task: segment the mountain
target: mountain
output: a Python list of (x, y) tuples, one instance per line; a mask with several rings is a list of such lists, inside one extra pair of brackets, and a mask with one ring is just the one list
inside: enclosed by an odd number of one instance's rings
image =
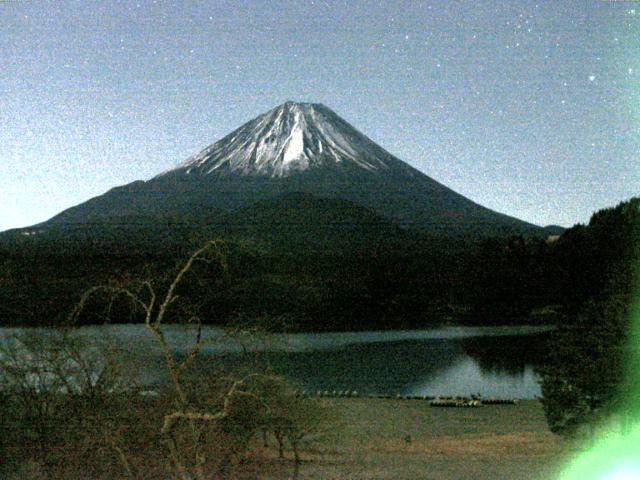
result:
[(259, 238), (267, 241), (275, 247), (281, 246), (297, 252), (299, 248), (312, 249), (317, 252), (353, 251), (362, 246), (372, 247), (393, 241), (404, 243), (410, 241), (410, 236), (396, 224), (368, 209), (346, 200), (320, 198), (304, 193), (289, 193), (273, 199), (259, 201), (252, 205), (222, 216), (216, 224), (211, 226), (211, 236), (221, 236), (225, 238)]
[(320, 104), (287, 102), (250, 121), (179, 165), (146, 181), (138, 181), (113, 189), (102, 195), (64, 211), (43, 224), (37, 225), (37, 229), (57, 228), (68, 229), (98, 228), (109, 225), (127, 229), (161, 224), (173, 228), (198, 228), (217, 224), (233, 212), (251, 208), (259, 202), (278, 198), (293, 193), (302, 193), (325, 199), (343, 200), (367, 209), (405, 229), (410, 228), (426, 232), (470, 236), (514, 234), (544, 235), (544, 231), (539, 227), (493, 211), (479, 205), (434, 180), (387, 152), (328, 108)]
[(200, 176), (234, 174), (273, 177), (287, 177), (299, 172), (326, 167), (356, 167), (367, 171), (384, 172), (392, 168), (398, 161), (323, 105), (286, 102), (242, 126), (222, 139), (186, 161), (173, 171), (178, 174), (192, 174)]

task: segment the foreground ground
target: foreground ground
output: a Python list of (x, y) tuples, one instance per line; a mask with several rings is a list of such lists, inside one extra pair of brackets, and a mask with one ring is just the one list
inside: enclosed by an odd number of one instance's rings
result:
[[(354, 398), (322, 398), (318, 407), (325, 419), (321, 431), (301, 445), (302, 464), (297, 478), (331, 480), (417, 479), (424, 480), (490, 480), (509, 479), (544, 480), (554, 478), (558, 466), (571, 446), (549, 432), (540, 403), (534, 400), (524, 401), (516, 405), (499, 405), (470, 408), (431, 408), (428, 401), (416, 400)], [(10, 473), (4, 478), (27, 480), (37, 479), (94, 480), (106, 478), (168, 479), (165, 450), (157, 433), (162, 421), (161, 404), (152, 398), (139, 397), (134, 403), (127, 400), (111, 413), (107, 410), (81, 415), (81, 423), (74, 427), (72, 414), (64, 425), (68, 432), (57, 445), (50, 444), (51, 467), (28, 459), (38, 455), (39, 447), (31, 451), (17, 443), (21, 427), (8, 431), (6, 453), (18, 447), (13, 456), (13, 467), (5, 465)], [(224, 478), (270, 480), (294, 478), (291, 449), (285, 449), (285, 459), (279, 459), (275, 438), (270, 438), (267, 448), (257, 436), (249, 448), (249, 456)], [(126, 439), (121, 453), (134, 467), (135, 473), (127, 475), (113, 447), (115, 438)], [(129, 415), (117, 423), (116, 418)], [(215, 436), (213, 446), (220, 444)], [(4, 462), (0, 457), (0, 473)]]
[[(309, 445), (303, 455), (305, 461), (300, 471), (300, 479), (397, 479), (446, 480), (551, 479), (568, 448), (567, 444), (548, 430), (540, 403), (534, 400), (523, 401), (517, 405), (485, 406), (477, 408), (433, 408), (426, 401), (386, 399), (326, 399), (335, 427), (313, 445)], [(285, 473), (274, 464), (274, 471), (260, 478), (286, 478)]]

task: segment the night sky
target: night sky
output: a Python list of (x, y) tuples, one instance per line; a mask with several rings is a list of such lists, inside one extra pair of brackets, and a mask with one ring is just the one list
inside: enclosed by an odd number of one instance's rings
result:
[(246, 1), (136, 1), (0, 0), (0, 230), (36, 223), (117, 185), (148, 178), (177, 164), (248, 120), (286, 100), (322, 102), (391, 153), (471, 199), (490, 208), (540, 225), (586, 223), (592, 212), (639, 194), (640, 86), (640, 2), (585, 0), (493, 0), (402, 2)]

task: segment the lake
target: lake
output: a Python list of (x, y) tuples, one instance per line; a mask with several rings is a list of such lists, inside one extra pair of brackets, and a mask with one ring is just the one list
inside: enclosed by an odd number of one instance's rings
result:
[[(320, 390), (356, 390), (361, 394), (419, 395), (440, 396), (477, 394), (502, 397), (533, 398), (541, 394), (533, 366), (544, 357), (544, 341), (552, 327), (522, 327), (451, 327), (426, 330), (275, 334), (225, 336), (224, 330), (214, 327), (204, 327), (202, 333), (203, 344), (196, 367), (213, 371), (253, 365), (268, 366), (272, 371), (287, 378), (300, 388), (313, 392)], [(137, 382), (150, 385), (164, 382), (166, 378), (159, 347), (144, 325), (81, 326), (74, 334), (114, 345), (135, 374)], [(166, 325), (163, 330), (174, 351), (179, 355), (187, 351), (194, 341), (195, 329), (181, 325)], [(0, 337), (18, 333), (21, 329), (0, 329)], [(34, 330), (40, 334), (51, 335), (49, 330)]]

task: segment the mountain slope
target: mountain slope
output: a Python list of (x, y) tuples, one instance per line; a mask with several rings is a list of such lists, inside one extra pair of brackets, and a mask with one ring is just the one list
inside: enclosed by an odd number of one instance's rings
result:
[(541, 228), (482, 207), (434, 180), (393, 156), (323, 105), (287, 102), (252, 120), (173, 169), (146, 181), (140, 181), (110, 190), (105, 194), (65, 211), (38, 227), (45, 228), (52, 225), (81, 227), (105, 224), (126, 226), (158, 223), (204, 225), (211, 223), (217, 216), (292, 192), (302, 192), (328, 199), (342, 199), (358, 204), (402, 225), (432, 232), (460, 235), (544, 234)]
[(320, 198), (306, 193), (289, 193), (276, 198), (260, 201), (250, 206), (222, 216), (209, 226), (212, 236), (221, 236), (225, 238), (257, 238), (270, 243), (272, 251), (285, 252), (299, 252), (301, 247), (308, 251), (331, 253), (356, 251), (362, 248), (374, 248), (384, 245), (406, 245), (414, 239), (411, 235), (392, 222), (370, 210), (345, 200)]

